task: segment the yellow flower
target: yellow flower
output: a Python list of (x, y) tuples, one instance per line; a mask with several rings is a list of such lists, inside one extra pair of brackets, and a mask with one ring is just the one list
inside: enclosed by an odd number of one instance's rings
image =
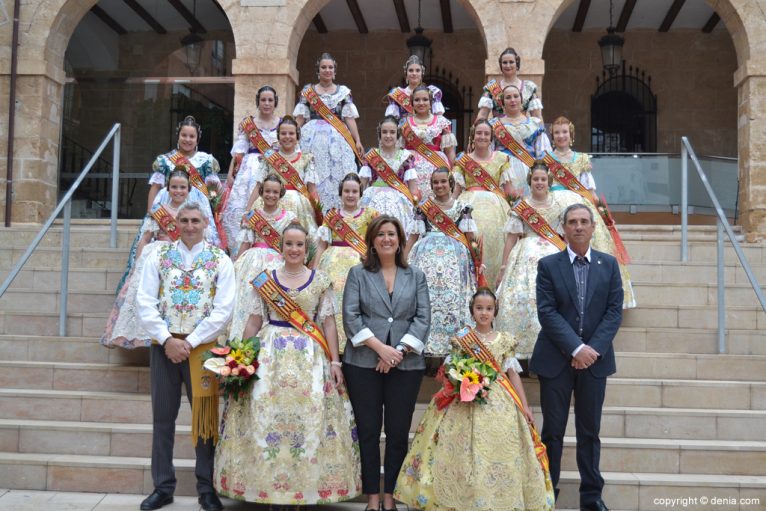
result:
[(464, 373), (463, 374), (463, 378), (467, 377), (468, 378), (470, 383), (475, 384), (479, 383), (480, 379), (479, 375), (476, 373), (472, 371), (468, 371)]
[(230, 354), (237, 363), (243, 363), (245, 360), (245, 353), (241, 350), (235, 350)]

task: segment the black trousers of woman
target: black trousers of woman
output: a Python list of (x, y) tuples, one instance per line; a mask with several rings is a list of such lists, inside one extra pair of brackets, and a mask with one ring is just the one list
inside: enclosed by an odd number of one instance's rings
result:
[(408, 450), (409, 433), (417, 397), (424, 372), (423, 370), (412, 370), (404, 371), (394, 368), (385, 374), (377, 372), (374, 368), (362, 368), (344, 363), (343, 369), (350, 400), (353, 408), (359, 437), (363, 494), (380, 494), (380, 442), (381, 426), (385, 426), (386, 440), (384, 459), (384, 493), (393, 493), (400, 468)]

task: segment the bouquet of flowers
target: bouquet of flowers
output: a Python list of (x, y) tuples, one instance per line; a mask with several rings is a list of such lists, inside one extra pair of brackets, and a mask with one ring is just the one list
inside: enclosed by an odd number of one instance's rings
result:
[(258, 337), (252, 337), (245, 339), (235, 339), (228, 342), (227, 346), (211, 348), (205, 355), (204, 368), (216, 374), (225, 399), (231, 397), (236, 401), (243, 396), (253, 382), (259, 379), (256, 373), (259, 365), (257, 359), (260, 348), (260, 343)]
[(442, 388), (434, 396), (438, 409), (442, 410), (457, 398), (462, 402), (485, 404), (489, 391), (490, 385), (498, 378), (498, 373), (490, 364), (482, 362), (474, 357), (459, 350), (453, 350), (448, 358), (439, 370), (436, 377), (438, 381), (442, 384)]

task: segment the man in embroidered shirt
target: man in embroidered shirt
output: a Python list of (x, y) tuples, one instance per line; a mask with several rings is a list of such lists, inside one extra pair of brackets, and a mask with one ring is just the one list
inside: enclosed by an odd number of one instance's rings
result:
[[(178, 211), (177, 222), (181, 230), (181, 239), (153, 253), (145, 262), (137, 296), (138, 309), (142, 325), (155, 341), (150, 353), (152, 408), (153, 412), (152, 475), (155, 491), (141, 503), (140, 510), (154, 510), (172, 502), (176, 484), (173, 460), (175, 424), (181, 402), (181, 385), (185, 385), (193, 414), (192, 439), (195, 446), (197, 487), (199, 502), (205, 511), (220, 511), (223, 507), (213, 488), (214, 443), (217, 432), (217, 390), (214, 379), (202, 370), (200, 356), (224, 329), (232, 314), (235, 291), (235, 281), (232, 263), (223, 251), (203, 240), (208, 221), (198, 203), (185, 203)], [(214, 414), (203, 417), (201, 410), (214, 408)], [(196, 405), (202, 399), (211, 399), (207, 407)]]
[(530, 362), (530, 370), (539, 376), (541, 403), (544, 419), (541, 437), (548, 451), (551, 479), (557, 495), (564, 436), (569, 412), (571, 396), (575, 395), (576, 457), (581, 479), (580, 490), (580, 510), (608, 511), (601, 497), (604, 481), (599, 471), (600, 449), (599, 431), (607, 377), (617, 371), (612, 343), (622, 320), (623, 291), (618, 264), (613, 256), (590, 249), (590, 243), (595, 227), (592, 211), (583, 204), (573, 204), (564, 211), (564, 228), (568, 250), (542, 258), (538, 263), (537, 286), (537, 308), (541, 328)]

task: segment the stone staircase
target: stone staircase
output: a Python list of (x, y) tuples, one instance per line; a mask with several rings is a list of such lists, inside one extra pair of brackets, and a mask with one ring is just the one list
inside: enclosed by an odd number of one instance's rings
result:
[[(694, 227), (690, 234), (690, 263), (679, 264), (679, 232), (673, 227), (627, 226), (621, 230), (634, 262), (631, 270), (640, 308), (628, 311), (616, 341), (619, 373), (609, 381), (602, 423), (602, 468), (607, 483), (604, 498), (612, 508), (630, 510), (668, 509), (665, 499), (682, 498), (734, 499), (738, 503), (721, 509), (766, 509), (766, 319), (730, 247), (726, 247), (727, 355), (717, 355), (714, 228)], [(108, 228), (100, 221), (80, 221), (73, 227), (69, 284), (68, 338), (58, 337), (59, 263), (60, 228), (55, 227), (0, 302), (0, 486), (13, 489), (145, 493), (152, 489), (149, 465), (151, 418), (147, 351), (108, 350), (98, 344), (137, 224), (129, 221), (120, 224), (118, 249), (102, 248), (108, 246)], [(193, 452), (189, 438), (190, 407), (182, 404), (176, 446), (180, 494), (194, 495)], [(35, 233), (37, 226), (22, 226), (0, 231), (0, 275), (3, 279)], [(561, 508), (576, 508), (578, 481), (574, 452), (574, 422), (571, 416), (563, 463)], [(760, 281), (766, 284), (766, 247), (750, 244), (744, 249)], [(425, 380), (412, 426), (415, 426), (436, 386), (432, 380)], [(525, 388), (532, 405), (539, 404), (537, 381), (527, 378)]]

